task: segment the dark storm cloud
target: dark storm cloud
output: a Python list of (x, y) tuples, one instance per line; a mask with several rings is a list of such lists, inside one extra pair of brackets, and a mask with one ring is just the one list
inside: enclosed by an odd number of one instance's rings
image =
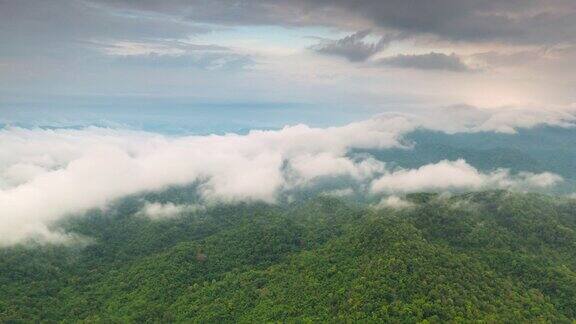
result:
[(378, 42), (374, 43), (366, 42), (365, 38), (370, 34), (371, 30), (364, 30), (334, 41), (326, 41), (313, 47), (312, 50), (322, 54), (341, 56), (353, 62), (359, 62), (364, 61), (380, 51), (387, 45), (389, 41), (386, 37), (382, 37)]
[(175, 15), (195, 21), (230, 24), (317, 25), (345, 27), (353, 20), (364, 19), (370, 25), (365, 28), (381, 27), (418, 35), (433, 35), (452, 41), (493, 41), (538, 44), (548, 44), (576, 41), (576, 1), (568, 0), (372, 0), (250, 0), (243, 1), (223, 0), (196, 0), (188, 1), (180, 0), (164, 1), (142, 0), (93, 0), (119, 8)]
[(462, 72), (472, 70), (455, 54), (448, 55), (440, 53), (430, 52), (432, 53), (417, 55), (400, 55), (384, 58), (378, 61), (378, 64), (395, 67), (404, 68), (408, 68), (424, 70), (441, 70), (457, 72)]

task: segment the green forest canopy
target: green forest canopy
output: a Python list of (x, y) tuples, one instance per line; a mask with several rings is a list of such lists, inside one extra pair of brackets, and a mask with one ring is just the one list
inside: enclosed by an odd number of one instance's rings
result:
[(151, 220), (138, 214), (134, 198), (127, 198), (107, 212), (93, 211), (82, 217), (70, 219), (62, 227), (82, 236), (84, 244), (60, 245), (27, 244), (0, 250), (0, 322), (22, 321), (153, 322), (184, 321), (215, 322), (306, 321), (375, 321), (408, 322), (482, 321), (493, 322), (573, 322), (576, 318), (576, 201), (551, 196), (492, 191), (446, 197), (434, 194), (414, 194), (406, 197), (413, 205), (403, 209), (376, 209), (324, 196), (286, 205), (270, 205), (262, 203), (223, 204), (163, 220)]

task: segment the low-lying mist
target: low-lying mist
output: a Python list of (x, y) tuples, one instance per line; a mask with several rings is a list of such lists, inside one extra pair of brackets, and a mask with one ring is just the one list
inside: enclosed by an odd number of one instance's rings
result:
[[(405, 135), (417, 129), (430, 129), (448, 132), (500, 132), (513, 133), (517, 127), (531, 127), (542, 124), (567, 127), (571, 125), (573, 115), (560, 113), (541, 118), (541, 110), (531, 114), (520, 110), (521, 118), (511, 113), (477, 111), (472, 108), (460, 108), (454, 114), (452, 108), (436, 120), (425, 117), (389, 114), (339, 127), (314, 128), (303, 125), (288, 126), (278, 130), (254, 130), (245, 135), (172, 136), (132, 130), (89, 127), (78, 129), (31, 129), (8, 127), (0, 131), (0, 245), (13, 245), (32, 238), (40, 241), (55, 242), (66, 240), (66, 236), (51, 230), (50, 225), (67, 216), (95, 208), (104, 208), (115, 199), (145, 191), (158, 191), (168, 187), (195, 183), (200, 203), (255, 201), (274, 203), (281, 199), (293, 199), (303, 192), (325, 192), (340, 196), (358, 194), (376, 199), (419, 191), (461, 191), (490, 189), (537, 190), (553, 187), (564, 180), (561, 176), (550, 172), (515, 172), (500, 168), (488, 171), (479, 170), (462, 159), (442, 160), (412, 169), (399, 168), (361, 150), (411, 149), (414, 143), (405, 139)], [(149, 204), (144, 212), (152, 217), (162, 217), (184, 208), (201, 208), (192, 204), (174, 205)]]

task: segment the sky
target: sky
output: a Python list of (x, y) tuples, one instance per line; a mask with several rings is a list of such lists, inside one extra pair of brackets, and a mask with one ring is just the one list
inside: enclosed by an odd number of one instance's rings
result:
[(411, 111), (458, 105), (491, 108), (533, 106), (569, 106), (576, 101), (574, 63), (576, 56), (576, 2), (569, 0), (359, 0), (354, 1), (294, 0), (169, 0), (165, 1), (143, 0), (0, 0), (0, 122), (49, 126), (71, 126), (87, 124), (122, 125), (165, 131), (179, 129), (201, 133), (239, 131), (249, 128), (274, 128), (301, 122), (318, 126), (340, 125), (389, 111)]
[(244, 201), (277, 202), (290, 199), (295, 192), (309, 190), (328, 178), (343, 180), (351, 186), (331, 191), (337, 195), (361, 194), (385, 206), (406, 207), (401, 195), (411, 192), (500, 189), (527, 191), (554, 187), (566, 180), (554, 173), (512, 172), (506, 169), (479, 170), (461, 158), (430, 163), (414, 169), (402, 169), (368, 155), (353, 153), (359, 150), (412, 149), (405, 136), (414, 130), (427, 129), (451, 134), (485, 132), (513, 134), (519, 129), (541, 126), (573, 127), (576, 119), (576, 3), (572, 0), (361, 0), (350, 1), (300, 0), (0, 0), (0, 211), (0, 247), (29, 241), (66, 242), (73, 238), (56, 227), (58, 221), (97, 208), (105, 209), (114, 200), (146, 191), (158, 191), (174, 185), (196, 185), (201, 205), (148, 204), (143, 213), (157, 219), (179, 211), (199, 210), (204, 204)]

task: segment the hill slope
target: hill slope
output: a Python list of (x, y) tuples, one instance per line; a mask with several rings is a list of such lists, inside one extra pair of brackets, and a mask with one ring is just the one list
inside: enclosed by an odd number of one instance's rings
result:
[(324, 197), (284, 206), (257, 204), (222, 205), (164, 220), (151, 220), (138, 215), (134, 202), (128, 199), (106, 213), (95, 211), (85, 217), (70, 220), (63, 226), (68, 230), (92, 238), (87, 246), (21, 246), (0, 250), (0, 321), (20, 320), (153, 321), (205, 321), (209, 322), (303, 320), (327, 321), (362, 320), (383, 320), (402, 322), (462, 320), (572, 322), (576, 317), (576, 203), (544, 195), (483, 192), (447, 198), (432, 194), (415, 194), (407, 197), (413, 206), (400, 210), (367, 208)]

